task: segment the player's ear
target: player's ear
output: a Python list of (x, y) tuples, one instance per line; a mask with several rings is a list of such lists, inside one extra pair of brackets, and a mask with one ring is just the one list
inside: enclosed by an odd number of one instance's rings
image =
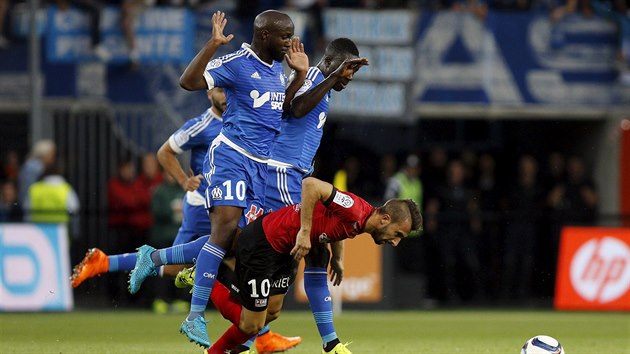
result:
[(267, 30), (263, 29), (261, 32), (261, 37), (263, 40), (267, 40), (269, 38), (270, 34), (271, 33)]
[(382, 226), (385, 226), (391, 223), (391, 217), (389, 214), (385, 213), (381, 215), (380, 222)]

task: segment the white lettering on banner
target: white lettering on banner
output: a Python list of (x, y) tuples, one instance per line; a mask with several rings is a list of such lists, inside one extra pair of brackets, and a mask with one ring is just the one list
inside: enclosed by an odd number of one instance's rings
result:
[[(0, 255), (0, 267), (6, 275), (0, 281), (0, 310), (15, 310), (70, 309), (72, 305), (72, 298), (67, 280), (68, 274), (67, 244), (65, 226), (40, 226), (28, 224), (0, 224), (0, 247), (2, 251)], [(48, 235), (44, 232), (43, 227), (54, 228), (53, 236)]]
[(369, 59), (370, 65), (362, 67), (358, 73), (353, 77), (356, 79), (379, 79), (389, 81), (404, 81), (413, 80), (415, 71), (414, 68), (415, 63), (414, 56), (414, 49), (410, 47), (383, 46), (381, 45), (376, 47), (366, 46), (358, 46), (359, 52), (361, 57), (365, 57)]
[(344, 278), (343, 285), (343, 295), (345, 299), (352, 300), (356, 300), (364, 296), (369, 296), (372, 292), (377, 283), (378, 275), (374, 273), (361, 277), (348, 277)]
[[(612, 35), (615, 31), (613, 25), (598, 19), (583, 20), (572, 22), (563, 21), (553, 25), (545, 15), (531, 21), (528, 40), (537, 61), (543, 68), (539, 70), (533, 70), (527, 73), (527, 86), (537, 101), (552, 103), (577, 103), (582, 104), (590, 102), (603, 103), (608, 103), (615, 97), (609, 91), (615, 87), (607, 83), (566, 82), (562, 75), (562, 71), (568, 71), (589, 73), (606, 72), (610, 71), (610, 63), (614, 57), (614, 47), (607, 43), (600, 44), (590, 43), (567, 43), (558, 48), (552, 48), (552, 42), (557, 41), (563, 41), (564, 34), (581, 35), (587, 38), (595, 33)], [(561, 37), (556, 39), (549, 37)]]
[(335, 113), (358, 114), (369, 116), (401, 116), (404, 112), (406, 107), (404, 83), (380, 83), (355, 81), (344, 90), (338, 93), (333, 94), (330, 105), (330, 111)]
[(175, 57), (179, 56), (181, 51), (183, 51), (183, 39), (180, 35), (160, 34), (149, 34), (145, 35), (137, 35), (137, 46), (141, 56), (158, 56)]
[[(513, 104), (523, 103), (521, 95), (502, 55), (498, 48), (493, 34), (485, 28), (483, 23), (468, 13), (441, 12), (434, 15), (433, 21), (417, 44), (416, 56), (419, 69), (413, 96), (419, 98), (428, 90), (432, 88), (446, 89), (451, 91), (478, 89), (484, 91), (491, 102)], [(444, 63), (443, 56), (456, 42), (459, 37), (472, 58), (472, 63)]]
[(76, 56), (90, 53), (90, 38), (86, 36), (66, 35), (61, 35), (57, 37), (55, 49), (56, 55), (60, 57), (69, 55)]
[(149, 11), (141, 17), (137, 27), (141, 27), (148, 30), (160, 30), (162, 31), (167, 30), (178, 31), (185, 26), (185, 11), (169, 8), (167, 9), (153, 9), (153, 11)]
[(627, 244), (612, 235), (603, 238), (593, 239), (587, 242), (578, 249), (573, 258), (570, 265), (570, 276), (571, 282), (577, 293), (585, 299), (589, 301), (603, 303), (614, 301), (630, 290), (630, 249)]
[(325, 38), (332, 38), (344, 37), (351, 38), (358, 43), (387, 44), (406, 44), (412, 41), (413, 34), (414, 14), (408, 11), (398, 10), (370, 11), (338, 9), (328, 9), (324, 11), (324, 20)]

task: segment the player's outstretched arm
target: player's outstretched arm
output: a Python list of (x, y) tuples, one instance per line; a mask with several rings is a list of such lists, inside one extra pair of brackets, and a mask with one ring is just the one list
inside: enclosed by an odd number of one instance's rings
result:
[(325, 79), (309, 91), (293, 99), (290, 103), (290, 107), (289, 108), (292, 115), (297, 118), (303, 117), (316, 107), (328, 92), (342, 79), (346, 77), (352, 77), (363, 65), (369, 65), (368, 58), (352, 58), (346, 60), (332, 73)]
[(304, 51), (304, 45), (300, 42), (299, 37), (294, 37), (288, 52), (285, 56), (289, 67), (294, 70), (293, 74), (290, 79), (290, 81), (285, 92), (285, 99), (283, 105), (283, 110), (285, 113), (289, 112), (290, 104), (298, 91), (304, 83), (309, 66), (309, 62), (308, 57)]
[(312, 226), (313, 212), (316, 204), (319, 200), (323, 202), (329, 199), (333, 191), (333, 186), (329, 183), (320, 180), (313, 177), (307, 177), (302, 182), (302, 199), (300, 213), (301, 227), (296, 238), (296, 244), (290, 253), (297, 262), (308, 253), (311, 247), (310, 236)]
[(208, 89), (207, 84), (203, 76), (207, 64), (214, 55), (219, 47), (229, 42), (235, 37), (232, 33), (227, 36), (222, 34), (227, 22), (224, 12), (218, 11), (212, 15), (212, 23), (213, 27), (211, 39), (206, 44), (191, 61), (186, 68), (180, 78), (180, 86), (185, 89), (191, 91), (204, 89)]
[(185, 173), (177, 159), (177, 153), (172, 148), (167, 140), (160, 148), (157, 153), (157, 157), (160, 164), (164, 169), (168, 173), (172, 176), (185, 191), (194, 191), (199, 187), (202, 176), (200, 175), (193, 175), (192, 171), (189, 171), (189, 176)]

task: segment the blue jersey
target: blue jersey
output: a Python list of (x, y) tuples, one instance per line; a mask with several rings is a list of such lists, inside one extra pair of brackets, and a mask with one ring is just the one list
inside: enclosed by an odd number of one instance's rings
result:
[(285, 78), (282, 63), (275, 61), (271, 64), (265, 63), (251, 50), (247, 44), (243, 44), (242, 48), (232, 53), (210, 61), (206, 67), (204, 76), (209, 88), (220, 87), (224, 89), (227, 103), (226, 110), (223, 115), (224, 122), (221, 134), (249, 154), (258, 157), (267, 158), (271, 155), (270, 149), (276, 136), (280, 131), (280, 126), (282, 118), (282, 107), (285, 96)]
[[(329, 91), (322, 100), (307, 114), (301, 118), (296, 118), (290, 116), (282, 121), (281, 132), (276, 139), (275, 143), (272, 150), (272, 159), (278, 161), (288, 164), (304, 172), (309, 171), (318, 148), (323, 134), (323, 128), (328, 114), (330, 93)], [(296, 94), (296, 97), (306, 92), (318, 84), (325, 79), (320, 70), (316, 67), (311, 67), (308, 71), (304, 84)]]
[[(191, 150), (190, 167), (195, 176), (203, 173), (203, 164), (210, 144), (218, 135), (222, 127), (222, 118), (218, 116), (210, 108), (202, 114), (187, 121), (174, 133), (169, 137), (169, 146), (178, 154)], [(200, 186), (197, 190), (204, 196), (207, 185), (205, 179), (202, 179)]]

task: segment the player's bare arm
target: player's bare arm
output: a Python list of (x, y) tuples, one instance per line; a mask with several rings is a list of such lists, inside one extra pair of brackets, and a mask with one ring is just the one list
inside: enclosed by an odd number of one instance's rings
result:
[(168, 173), (172, 176), (185, 191), (194, 191), (199, 187), (202, 176), (200, 175), (194, 175), (191, 170), (188, 175), (185, 173), (177, 159), (177, 154), (171, 147), (168, 140), (160, 147), (157, 153), (157, 157), (160, 164), (165, 170)]
[(214, 55), (220, 46), (229, 43), (234, 37), (233, 33), (226, 36), (223, 33), (227, 20), (224, 12), (218, 11), (212, 15), (212, 37), (187, 66), (180, 78), (180, 86), (185, 89), (191, 91), (204, 89), (208, 89), (207, 84), (203, 76), (207, 64)]
[(346, 60), (332, 73), (325, 79), (312, 89), (299, 96), (294, 98), (290, 103), (290, 111), (292, 115), (297, 118), (303, 117), (316, 107), (324, 97), (337, 83), (345, 78), (353, 79), (352, 77), (362, 66), (369, 65), (369, 62), (367, 58), (352, 58)]
[(318, 201), (325, 201), (329, 199), (333, 190), (333, 186), (329, 183), (317, 179), (312, 177), (308, 177), (303, 180), (302, 185), (302, 199), (300, 213), (300, 217), (301, 227), (296, 238), (296, 244), (290, 253), (297, 262), (309, 252), (311, 247), (310, 236), (312, 225), (312, 219), (315, 206)]
[(343, 263), (344, 241), (331, 242), (331, 251), (332, 255), (330, 263), (330, 279), (333, 285), (336, 286), (340, 285), (343, 279), (344, 267)]
[(294, 37), (292, 40), (291, 46), (285, 56), (286, 61), (290, 68), (294, 70), (293, 74), (291, 77), (285, 93), (285, 99), (283, 105), (283, 112), (289, 112), (290, 104), (291, 101), (297, 92), (304, 83), (309, 66), (309, 62), (308, 57), (304, 51), (304, 45), (300, 42), (299, 37)]

